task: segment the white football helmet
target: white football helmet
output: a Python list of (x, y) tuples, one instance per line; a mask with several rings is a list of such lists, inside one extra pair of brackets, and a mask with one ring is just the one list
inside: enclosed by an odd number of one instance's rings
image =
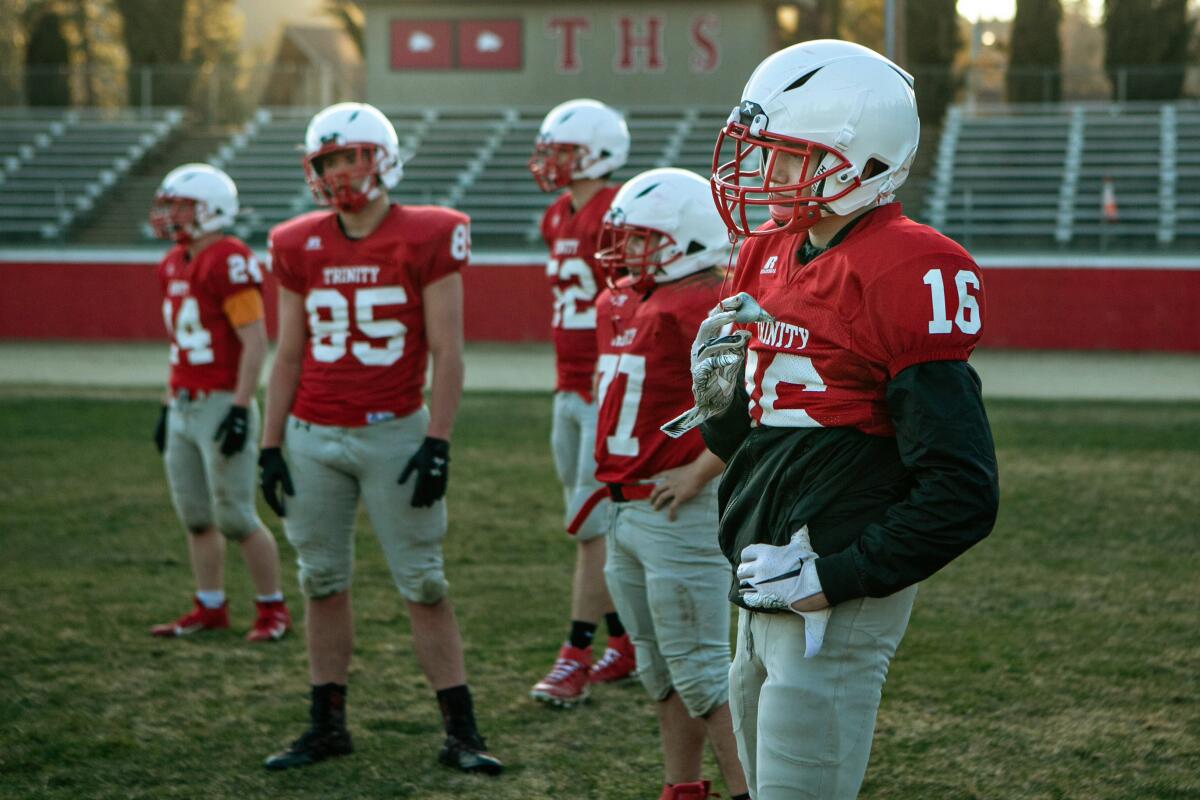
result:
[(625, 183), (615, 196), (605, 217), (595, 259), (607, 269), (610, 286), (629, 287), (642, 291), (727, 262), (732, 246), (721, 218), (713, 204), (709, 183), (691, 171), (673, 168), (661, 168), (643, 172)]
[[(332, 206), (342, 211), (357, 211), (379, 196), (383, 190), (394, 188), (401, 178), (403, 171), (397, 134), (390, 120), (376, 108), (366, 103), (346, 102), (330, 106), (316, 114), (310, 122), (306, 131), (304, 164), (306, 180), (318, 204)], [(355, 152), (356, 164), (346, 169), (339, 169), (327, 175), (323, 174), (323, 157), (339, 151)]]
[(238, 193), (235, 184), (225, 172), (208, 164), (190, 163), (179, 166), (167, 174), (157, 189), (148, 219), (156, 237), (187, 243), (205, 234), (221, 230), (232, 225), (239, 211)]
[[(729, 229), (737, 235), (747, 236), (808, 229), (824, 215), (845, 215), (866, 206), (887, 203), (906, 178), (917, 149), (920, 128), (911, 76), (889, 60), (867, 48), (841, 40), (817, 40), (795, 44), (768, 57), (755, 69), (717, 142), (713, 163), (712, 190), (717, 206)], [(754, 232), (745, 214), (749, 206), (768, 206), (776, 227)], [(778, 161), (782, 154), (790, 166), (780, 167)], [(793, 178), (781, 176), (794, 167)]]
[(542, 122), (528, 166), (542, 191), (549, 192), (567, 186), (574, 180), (602, 178), (625, 164), (630, 149), (630, 136), (624, 118), (609, 106), (591, 99), (577, 99), (560, 104), (551, 110)]

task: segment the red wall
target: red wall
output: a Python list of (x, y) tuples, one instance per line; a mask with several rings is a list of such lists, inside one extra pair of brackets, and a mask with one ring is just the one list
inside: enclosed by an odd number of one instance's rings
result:
[(988, 317), (982, 344), (991, 347), (1033, 349), (1128, 350), (1200, 352), (1200, 269), (1108, 268), (991, 268), (983, 267)]
[[(990, 267), (984, 262), (988, 314), (983, 345), (1003, 348), (1139, 350), (1200, 352), (1200, 263), (1196, 268), (1020, 266), (1017, 261)], [(164, 336), (158, 291), (151, 264), (0, 262), (0, 338), (63, 339), (160, 339)], [(472, 265), (465, 272), (465, 334), (469, 341), (544, 341), (549, 339), (550, 297), (540, 264), (509, 266)], [(273, 311), (272, 291), (268, 290), (268, 310)]]

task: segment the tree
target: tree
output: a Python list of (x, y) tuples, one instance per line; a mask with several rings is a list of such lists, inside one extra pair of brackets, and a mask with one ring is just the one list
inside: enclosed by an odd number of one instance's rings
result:
[(1189, 46), (1196, 22), (1188, 18), (1188, 0), (1106, 0), (1104, 21), (1105, 35), (1105, 66), (1111, 81), (1113, 98), (1117, 100), (1149, 100), (1176, 99), (1181, 96)]
[(34, 13), (25, 54), (25, 93), (29, 106), (67, 106), (71, 104), (70, 81), (68, 71), (70, 60), (70, 47), (63, 31), (63, 20), (55, 10), (45, 9)]
[(1062, 51), (1059, 32), (1063, 12), (1060, 0), (1017, 0), (1016, 9), (1011, 31), (1009, 61), (1006, 76), (1007, 99), (1011, 102), (1059, 102), (1062, 96)]
[(186, 63), (196, 77), (193, 87), (192, 106), (201, 110), (211, 122), (226, 121), (242, 118), (250, 109), (243, 105), (246, 98), (243, 73), (241, 69), (239, 47), (242, 31), (240, 20), (235, 17), (233, 0), (190, 0), (184, 19), (184, 50)]
[[(233, 0), (113, 0), (125, 21), (125, 44), (129, 54), (130, 103), (136, 105), (147, 102), (157, 106), (169, 105), (198, 107), (212, 118), (237, 116), (244, 110), (239, 107), (243, 79), (239, 51), (241, 28), (235, 16)], [(142, 95), (147, 89), (151, 95), (147, 98)]]
[(779, 47), (785, 47), (803, 41), (822, 38), (839, 38), (840, 0), (796, 0), (795, 2), (775, 5), (776, 12), (785, 6), (794, 16), (794, 28), (778, 28)]
[(879, 0), (842, 0), (840, 16), (840, 37), (864, 45), (883, 54), (885, 48), (883, 1)]
[(364, 34), (365, 18), (360, 6), (355, 0), (326, 0), (324, 7), (324, 14), (335, 20), (339, 25), (352, 39), (360, 56), (365, 56), (364, 41)]
[[(148, 100), (156, 105), (185, 105), (189, 101), (192, 79), (190, 71), (183, 67), (184, 19), (187, 0), (113, 0), (124, 22), (124, 41), (129, 57), (129, 105), (140, 105)], [(143, 73), (142, 67), (151, 67), (151, 72)], [(144, 92), (149, 92), (149, 98), (143, 96)]]
[(960, 80), (953, 70), (953, 62), (960, 45), (957, 21), (956, 0), (910, 0), (905, 5), (905, 50), (910, 70), (916, 79), (915, 91), (920, 116), (926, 126), (938, 127), (946, 107), (953, 99)]

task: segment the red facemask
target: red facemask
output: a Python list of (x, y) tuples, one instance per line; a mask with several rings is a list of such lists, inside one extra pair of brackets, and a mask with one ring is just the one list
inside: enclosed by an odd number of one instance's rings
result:
[[(603, 225), (594, 257), (605, 271), (607, 286), (616, 289), (630, 288), (638, 292), (648, 291), (656, 284), (655, 275), (658, 271), (682, 257), (681, 251), (664, 260), (664, 253), (675, 245), (675, 240), (666, 234), (652, 228), (623, 224), (615, 225), (606, 220)], [(640, 254), (632, 252), (631, 245), (634, 237), (642, 237), (645, 244)]]
[[(362, 210), (370, 200), (370, 192), (380, 185), (376, 163), (376, 146), (372, 144), (331, 144), (311, 154), (306, 155), (303, 160), (306, 181), (317, 203), (321, 205), (331, 206), (340, 211), (353, 213)], [(354, 164), (341, 164), (332, 168), (325, 167), (322, 162), (326, 156), (343, 152), (355, 152)]]
[(174, 241), (181, 244), (190, 243), (195, 237), (196, 200), (160, 194), (156, 196), (149, 213), (149, 222), (156, 238)]
[[(844, 182), (836, 178), (853, 166), (842, 154), (815, 142), (767, 133), (752, 138), (747, 125), (731, 121), (721, 132), (714, 152), (711, 185), (716, 206), (730, 231), (741, 237), (768, 235), (785, 231), (792, 232), (807, 230), (823, 217), (821, 205), (837, 200), (857, 188), (862, 183), (858, 176)], [(800, 162), (799, 175), (809, 175), (815, 162), (820, 165), (821, 173), (794, 183), (775, 183), (779, 154), (788, 154)], [(777, 227), (757, 232), (747, 217), (747, 208), (766, 206)], [(723, 162), (723, 149), (732, 145), (732, 159)]]
[(568, 186), (572, 181), (579, 158), (579, 146), (574, 144), (560, 143), (538, 143), (526, 165), (542, 192), (549, 192)]

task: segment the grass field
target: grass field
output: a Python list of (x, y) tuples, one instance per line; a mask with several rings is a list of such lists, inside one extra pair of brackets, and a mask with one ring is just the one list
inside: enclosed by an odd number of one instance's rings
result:
[[(6, 389), (0, 408), (0, 798), (521, 798), (656, 798), (661, 778), (652, 710), (638, 687), (600, 687), (591, 705), (572, 712), (546, 710), (525, 697), (564, 634), (572, 548), (560, 533), (560, 500), (548, 454), (548, 397), (472, 393), (465, 400), (455, 438), (447, 560), (483, 731), (511, 769), (499, 780), (453, 774), (432, 763), (440, 739), (438, 713), (412, 658), (407, 621), (371, 534), (361, 524), (355, 589), (358, 632), (348, 711), (359, 752), (349, 758), (294, 773), (267, 774), (259, 762), (302, 730), (306, 712), (305, 656), (300, 635), (271, 646), (250, 646), (240, 639), (251, 615), (250, 586), (239, 557), (231, 549), (227, 577), (235, 629), (184, 641), (153, 640), (145, 630), (183, 610), (191, 587), (182, 534), (172, 514), (160, 462), (148, 438), (156, 415), (152, 399), (33, 396)], [(1003, 501), (994, 535), (922, 587), (909, 631), (888, 676), (864, 798), (914, 800), (976, 798), (1200, 798), (1200, 406), (994, 402), (989, 405), (1001, 460)], [(291, 548), (281, 543), (289, 591), (295, 586)]]

